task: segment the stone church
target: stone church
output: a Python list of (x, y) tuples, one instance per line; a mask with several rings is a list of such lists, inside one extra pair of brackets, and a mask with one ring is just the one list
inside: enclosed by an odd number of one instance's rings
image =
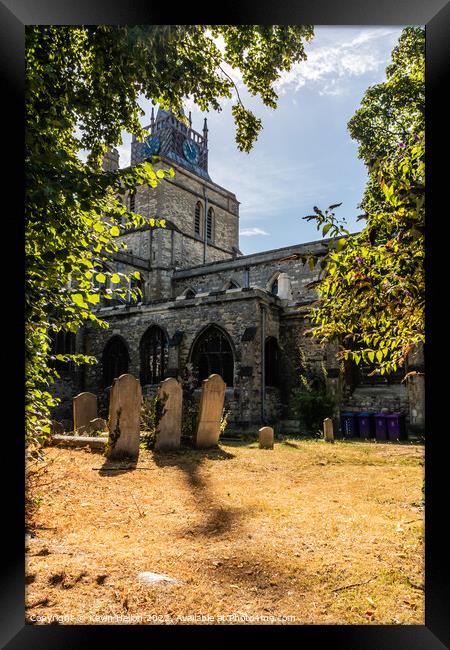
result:
[[(124, 198), (131, 210), (144, 216), (165, 220), (166, 228), (141, 227), (128, 232), (120, 238), (127, 243), (127, 249), (115, 255), (110, 271), (127, 272), (140, 271), (142, 297), (137, 301), (122, 299), (102, 301), (97, 314), (109, 324), (108, 330), (88, 325), (74, 336), (60, 334), (55, 342), (55, 352), (82, 351), (97, 358), (98, 364), (61, 373), (58, 389), (62, 402), (55, 415), (58, 419), (70, 418), (70, 399), (79, 391), (96, 392), (105, 414), (107, 390), (115, 377), (128, 372), (139, 378), (145, 394), (167, 376), (180, 376), (188, 367), (199, 382), (213, 373), (219, 373), (226, 383), (226, 404), (229, 426), (239, 430), (274, 423), (279, 433), (298, 433), (297, 414), (292, 397), (299, 384), (299, 376), (305, 364), (324, 377), (326, 389), (341, 399), (340, 410), (379, 410), (383, 408), (406, 413), (408, 425), (420, 429), (423, 424), (423, 386), (416, 382), (401, 382), (402, 376), (369, 377), (369, 368), (342, 368), (336, 359), (336, 347), (322, 346), (308, 334), (310, 307), (317, 297), (313, 285), (319, 278), (320, 267), (313, 271), (298, 258), (299, 253), (325, 254), (327, 239), (246, 255), (239, 250), (239, 201), (233, 192), (215, 183), (208, 173), (209, 142), (206, 118), (201, 132), (182, 123), (172, 113), (159, 109), (155, 119), (153, 111), (145, 142), (133, 140), (131, 147), (131, 165), (136, 165), (152, 155), (161, 157), (155, 168), (173, 168), (175, 175), (162, 180), (156, 188), (140, 186)], [(113, 149), (104, 157), (104, 170), (119, 168), (119, 153)], [(416, 358), (414, 367), (420, 370), (422, 361)]]

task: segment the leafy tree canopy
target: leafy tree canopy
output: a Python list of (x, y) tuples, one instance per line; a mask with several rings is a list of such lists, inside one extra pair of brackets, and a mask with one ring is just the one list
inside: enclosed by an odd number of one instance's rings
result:
[[(49, 409), (56, 403), (46, 388), (57, 375), (50, 365), (52, 332), (78, 330), (88, 319), (102, 327), (108, 326), (90, 308), (100, 300), (125, 291), (123, 278), (109, 264), (114, 253), (125, 245), (117, 238), (128, 229), (148, 223), (152, 228), (165, 225), (128, 211), (118, 198), (141, 183), (156, 186), (171, 170), (154, 169), (150, 161), (131, 168), (106, 173), (102, 168), (102, 157), (108, 148), (122, 144), (122, 132), (127, 131), (142, 140), (145, 133), (139, 122), (143, 112), (137, 101), (140, 94), (165, 109), (172, 109), (181, 120), (183, 99), (190, 95), (201, 110), (220, 110), (220, 98), (237, 97), (232, 109), (236, 125), (236, 141), (239, 149), (248, 152), (262, 127), (261, 121), (244, 107), (226, 67), (238, 68), (250, 93), (259, 96), (266, 105), (275, 108), (278, 100), (273, 85), (282, 71), (305, 59), (304, 42), (314, 37), (312, 26), (29, 26), (26, 31), (26, 348), (27, 442), (39, 445), (49, 430)], [(95, 362), (90, 356), (78, 355), (71, 358), (76, 362)], [(80, 156), (82, 150), (88, 150), (87, 160), (83, 161)], [(110, 289), (104, 283), (109, 274)]]
[[(367, 89), (359, 108), (348, 124), (350, 133), (359, 143), (359, 156), (367, 164), (369, 178), (361, 205), (366, 225), (360, 233), (351, 236), (343, 221), (336, 218), (335, 211), (340, 204), (336, 204), (323, 211), (316, 207), (305, 219), (315, 220), (323, 235), (332, 238), (327, 255), (321, 261), (323, 277), (318, 284), (319, 300), (312, 311), (313, 333), (324, 341), (338, 339), (341, 344), (340, 358), (350, 358), (358, 364), (362, 360), (378, 373), (390, 373), (403, 366), (409, 352), (425, 341), (424, 322), (425, 287), (424, 276), (425, 178), (424, 157), (424, 30), (417, 27), (405, 28), (392, 55), (392, 63), (386, 68), (386, 81)], [(312, 268), (318, 259), (309, 257)]]

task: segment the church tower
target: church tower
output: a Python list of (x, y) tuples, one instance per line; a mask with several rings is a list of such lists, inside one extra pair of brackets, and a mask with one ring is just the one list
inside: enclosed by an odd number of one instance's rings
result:
[(192, 129), (191, 113), (189, 113), (189, 127), (178, 120), (172, 112), (159, 108), (156, 119), (154, 119), (154, 109), (152, 108), (151, 124), (147, 127), (149, 134), (142, 143), (133, 138), (131, 153), (131, 165), (137, 165), (151, 155), (159, 155), (169, 159), (188, 170), (206, 179), (211, 180), (208, 173), (208, 137), (207, 120), (205, 119), (202, 135)]
[[(126, 196), (129, 209), (148, 218), (165, 219), (166, 229), (143, 227), (122, 236), (128, 247), (128, 256), (141, 260), (148, 268), (146, 283), (146, 294), (149, 300), (173, 299), (171, 278), (174, 270), (226, 259), (233, 259), (240, 255), (239, 246), (239, 204), (235, 194), (213, 182), (208, 172), (208, 125), (205, 117), (202, 132), (194, 131), (190, 112), (187, 125), (178, 120), (172, 112), (159, 109), (155, 118), (153, 107), (150, 124), (146, 128), (148, 134), (142, 143), (133, 137), (131, 148), (131, 166), (149, 159), (156, 169), (174, 169), (174, 177), (163, 179), (156, 188), (141, 186)], [(121, 254), (122, 263), (128, 257)]]

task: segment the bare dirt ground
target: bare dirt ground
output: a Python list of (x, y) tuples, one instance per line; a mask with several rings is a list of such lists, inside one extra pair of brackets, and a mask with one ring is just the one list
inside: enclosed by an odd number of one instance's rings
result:
[[(77, 624), (115, 623), (224, 624), (424, 624), (423, 475), (423, 445), (358, 442), (289, 441), (275, 443), (275, 450), (260, 450), (256, 444), (222, 443), (218, 450), (156, 453), (141, 451), (136, 468), (123, 469), (124, 463), (107, 463), (101, 454), (85, 450), (48, 448), (42, 501), (26, 544), (26, 622)], [(144, 570), (172, 577), (183, 584), (140, 584), (136, 575)]]

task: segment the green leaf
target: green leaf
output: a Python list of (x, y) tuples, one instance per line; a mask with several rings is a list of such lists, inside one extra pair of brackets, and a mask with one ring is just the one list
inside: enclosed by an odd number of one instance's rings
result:
[(336, 246), (336, 251), (339, 252), (344, 248), (347, 242), (348, 241), (344, 238), (341, 238), (337, 241)]
[(116, 284), (120, 283), (120, 277), (117, 273), (113, 273), (111, 277), (111, 282), (115, 284)]
[(71, 297), (73, 302), (78, 306), (83, 307), (87, 307), (87, 306), (82, 295), (80, 294), (72, 294), (72, 296)]
[(94, 222), (93, 229), (97, 232), (103, 232), (105, 229), (104, 224), (100, 222), (96, 222), (95, 224)]
[(325, 225), (322, 230), (322, 236), (325, 237), (326, 235), (332, 227), (332, 224), (329, 223)]
[(110, 230), (110, 234), (114, 237), (116, 237), (120, 235), (120, 229), (116, 226), (112, 226)]
[(96, 278), (97, 282), (102, 283), (104, 283), (106, 280), (106, 276), (102, 273), (100, 273), (96, 275)]

